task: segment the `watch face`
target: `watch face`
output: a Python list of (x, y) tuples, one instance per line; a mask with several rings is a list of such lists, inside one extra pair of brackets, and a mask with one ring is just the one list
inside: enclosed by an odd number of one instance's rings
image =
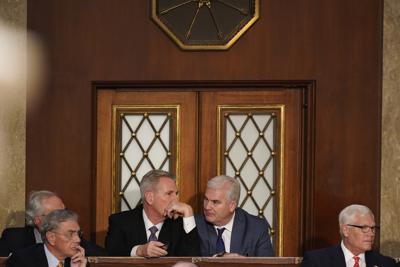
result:
[(259, 0), (152, 0), (152, 18), (182, 49), (195, 50), (222, 50), (227, 49), (234, 44), (237, 40), (259, 17)]

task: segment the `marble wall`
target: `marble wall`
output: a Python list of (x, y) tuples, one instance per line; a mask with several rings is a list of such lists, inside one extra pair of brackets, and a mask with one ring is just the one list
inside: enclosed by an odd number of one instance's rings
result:
[(383, 63), (383, 91), (382, 124), (382, 156), (381, 179), (381, 252), (388, 255), (400, 257), (400, 29), (400, 0), (384, 0), (384, 29), (383, 52), (384, 56)]
[(27, 14), (27, 0), (0, 0), (0, 56), (1, 60), (0, 65), (0, 186), (0, 230), (7, 226), (23, 225), (24, 221), (25, 183), (25, 170), (26, 102), (26, 76), (25, 74)]

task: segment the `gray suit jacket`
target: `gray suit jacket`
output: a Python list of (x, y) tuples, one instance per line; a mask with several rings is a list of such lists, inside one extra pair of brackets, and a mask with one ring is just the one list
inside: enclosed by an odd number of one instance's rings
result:
[[(240, 208), (236, 208), (232, 231), (230, 250), (231, 253), (237, 253), (244, 256), (255, 257), (263, 257), (274, 256), (274, 252), (272, 246), (270, 237), (268, 231), (269, 226), (267, 221), (252, 215)], [(217, 235), (214, 226), (206, 221), (203, 214), (196, 214), (195, 218), (196, 224), (200, 239), (201, 256), (212, 256), (216, 254), (216, 245)]]

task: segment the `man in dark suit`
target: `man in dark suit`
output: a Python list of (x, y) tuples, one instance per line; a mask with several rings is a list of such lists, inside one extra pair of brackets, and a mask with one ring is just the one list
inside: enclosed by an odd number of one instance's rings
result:
[(199, 255), (198, 237), (192, 209), (189, 205), (177, 201), (177, 189), (174, 177), (167, 172), (159, 170), (152, 170), (143, 177), (140, 184), (140, 189), (143, 206), (141, 205), (132, 210), (114, 214), (109, 217), (109, 223), (108, 232), (106, 238), (106, 248), (110, 255), (115, 256), (135, 256), (150, 257), (173, 256), (195, 256)]
[(384, 256), (379, 253), (372, 250), (376, 231), (378, 228), (375, 223), (374, 216), (371, 210), (366, 206), (354, 204), (356, 205), (351, 205), (342, 210), (339, 215), (339, 224), (342, 240), (341, 244), (335, 246), (313, 251), (307, 252), (304, 255), (301, 267), (377, 267), (394, 267), (395, 263), (394, 259)]
[(203, 204), (203, 214), (198, 214), (195, 216), (197, 229), (201, 240), (201, 256), (211, 256), (216, 255), (228, 257), (229, 256), (249, 256), (253, 257), (262, 256), (275, 256), (268, 231), (269, 227), (268, 222), (264, 219), (251, 215), (242, 209), (237, 207), (240, 196), (240, 183), (235, 179), (228, 176), (217, 176), (208, 181)]
[[(41, 225), (44, 217), (52, 211), (59, 209), (65, 209), (65, 206), (61, 199), (53, 192), (43, 190), (41, 191), (35, 191), (30, 194), (28, 199), (26, 211), (26, 220), (27, 224), (25, 227), (7, 228), (4, 230), (0, 239), (0, 256), (6, 257), (16, 250), (28, 247), (38, 243), (42, 243), (42, 239), (38, 229)], [(107, 255), (106, 250), (94, 244), (82, 239), (80, 244), (85, 248), (87, 256), (103, 256)]]
[(18, 250), (11, 255), (7, 261), (6, 267), (58, 267), (62, 266), (69, 267), (86, 267), (87, 261), (84, 250), (80, 245), (80, 230), (78, 222), (78, 215), (72, 211), (63, 209), (64, 210), (55, 210), (44, 217), (40, 230), (44, 243), (40, 243), (23, 249)]

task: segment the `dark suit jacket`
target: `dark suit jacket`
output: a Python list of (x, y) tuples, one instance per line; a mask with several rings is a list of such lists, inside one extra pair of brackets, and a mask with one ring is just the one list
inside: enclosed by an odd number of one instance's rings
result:
[[(34, 233), (34, 228), (30, 226), (24, 226), (26, 227), (10, 228), (6, 228), (3, 232), (0, 241), (0, 256), (7, 257), (11, 253), (17, 250), (31, 246), (36, 244)], [(85, 256), (106, 256), (107, 254), (106, 250), (103, 248), (85, 240), (86, 239), (81, 239), (81, 245), (85, 250)]]
[[(130, 211), (125, 211), (120, 213), (112, 214), (109, 218), (109, 226), (105, 246), (110, 256), (130, 256), (131, 251), (134, 246), (147, 243), (147, 236), (142, 214), (143, 206), (140, 206)], [(158, 239), (161, 243), (168, 244), (168, 256), (199, 256), (199, 241), (197, 232), (195, 228), (187, 234), (186, 233), (183, 227), (183, 218), (179, 218), (175, 220), (169, 219), (165, 220), (160, 232)]]
[[(6, 267), (48, 267), (48, 263), (46, 257), (43, 243), (39, 243), (29, 247), (21, 249), (15, 252), (14, 251), (8, 260), (7, 259)], [(70, 267), (70, 259), (66, 259), (63, 267)]]
[[(304, 255), (303, 260), (301, 266), (304, 267), (346, 267), (344, 255), (340, 245), (330, 247), (326, 248), (307, 252)], [(395, 267), (395, 263), (394, 259), (382, 255), (377, 252), (373, 251), (368, 251), (365, 253), (366, 265), (368, 267), (372, 267), (376, 266), (381, 267)]]
[[(270, 237), (268, 233), (269, 226), (267, 221), (252, 215), (240, 208), (236, 208), (232, 231), (230, 250), (231, 253), (237, 253), (244, 256), (257, 257), (257, 256), (261, 257), (274, 256), (274, 252), (272, 246)], [(216, 254), (216, 245), (217, 235), (213, 224), (207, 222), (202, 214), (198, 214), (195, 216), (197, 228), (201, 242), (200, 246), (201, 250), (201, 256), (211, 256)]]

